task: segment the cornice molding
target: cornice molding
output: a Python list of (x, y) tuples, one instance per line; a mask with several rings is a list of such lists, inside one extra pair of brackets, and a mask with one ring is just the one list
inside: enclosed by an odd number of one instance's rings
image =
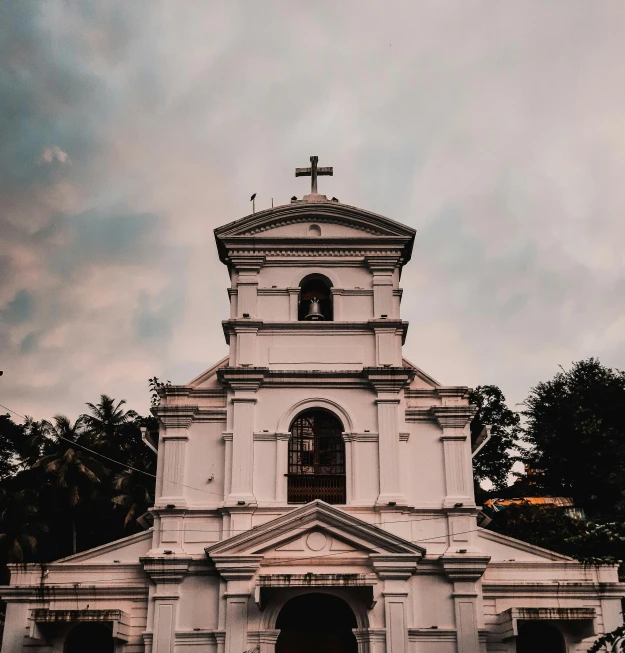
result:
[(460, 555), (451, 555), (445, 554), (440, 559), (440, 563), (447, 576), (453, 581), (467, 581), (474, 582), (480, 579), (484, 573), (490, 561), (491, 557), (487, 555), (466, 554)]
[(256, 392), (262, 384), (268, 372), (268, 368), (258, 367), (228, 367), (219, 368), (217, 374), (220, 382), (225, 386), (237, 391), (243, 391)]
[(194, 416), (198, 410), (198, 405), (159, 405), (153, 409), (153, 413), (163, 424), (167, 428), (174, 428), (187, 429), (193, 421)]
[(147, 556), (139, 559), (143, 566), (145, 571), (155, 583), (163, 583), (167, 584), (180, 583), (189, 570), (191, 557), (185, 556), (184, 557), (172, 555), (165, 557), (157, 557)]
[(472, 405), (458, 406), (435, 406), (430, 409), (435, 419), (439, 426), (443, 431), (450, 430), (455, 431), (462, 430), (471, 421), (477, 410), (477, 406)]
[(363, 369), (362, 374), (369, 384), (378, 394), (383, 393), (388, 393), (397, 394), (411, 382), (415, 375), (415, 371), (407, 368), (399, 367), (367, 367)]

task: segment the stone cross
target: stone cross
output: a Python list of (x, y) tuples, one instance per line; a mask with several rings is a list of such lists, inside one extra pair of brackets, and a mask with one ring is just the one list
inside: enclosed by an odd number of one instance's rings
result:
[(305, 168), (295, 168), (295, 177), (306, 176), (311, 176), (311, 194), (317, 194), (317, 176), (333, 176), (333, 167), (317, 167), (318, 157), (316, 156), (310, 156), (311, 167)]

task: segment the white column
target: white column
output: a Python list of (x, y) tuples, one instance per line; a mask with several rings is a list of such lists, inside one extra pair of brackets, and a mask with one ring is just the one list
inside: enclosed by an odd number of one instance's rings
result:
[(399, 459), (399, 434), (398, 415), (399, 399), (395, 396), (379, 393), (376, 402), (378, 414), (378, 436), (380, 483), (380, 492), (376, 504), (381, 505), (387, 505), (393, 502), (397, 504), (406, 504), (406, 499), (400, 488)]
[(375, 572), (384, 583), (382, 594), (384, 598), (386, 634), (386, 653), (405, 653), (409, 652), (408, 633), (409, 624), (408, 597), (409, 590), (408, 581), (417, 568), (417, 558), (410, 560), (400, 556), (386, 555), (374, 555), (371, 560)]
[(192, 424), (194, 414), (197, 410), (197, 406), (173, 406), (161, 405), (156, 409), (156, 413), (163, 426), (160, 437), (157, 476), (156, 498), (155, 506), (163, 506), (171, 504), (181, 507), (186, 506), (185, 489), (185, 473), (186, 451), (188, 439), (188, 427)]
[(289, 321), (298, 321), (298, 316), (300, 287), (289, 287), (287, 289), (289, 297)]
[(183, 578), (188, 572), (190, 558), (184, 557), (147, 557), (141, 559), (145, 570), (155, 584), (155, 590), (152, 599), (154, 601), (152, 631), (152, 653), (173, 653), (175, 648), (175, 636), (179, 595), (179, 587)]
[(276, 433), (276, 467), (275, 490), (275, 498), (276, 502), (287, 503), (287, 485), (288, 483), (286, 474), (288, 473), (288, 452), (289, 442), (291, 435), (288, 431), (284, 433)]
[(479, 629), (484, 627), (483, 620), (478, 607), (479, 592), (477, 582), (483, 574), (491, 556), (475, 555), (456, 556), (447, 554), (441, 558), (441, 563), (447, 575), (453, 583), (453, 593), (454, 607), (457, 636), (457, 653), (481, 653), (479, 638)]
[(343, 289), (333, 288), (332, 287), (331, 291), (333, 306), (333, 317), (334, 321), (341, 321), (344, 319), (343, 312)]
[(236, 397), (232, 398), (233, 408), (233, 428), (231, 493), (228, 499), (228, 504), (236, 504), (242, 500), (247, 504), (257, 502), (253, 492), (253, 479), (254, 445), (253, 437), (254, 427), (254, 407), (256, 403), (256, 397)]
[(447, 508), (462, 507), (466, 508), (475, 506), (473, 484), (470, 442), (468, 425), (474, 413), (474, 408), (470, 406), (441, 406), (432, 409), (438, 423), (443, 432), (441, 438), (443, 447), (446, 489), (446, 495), (443, 506)]

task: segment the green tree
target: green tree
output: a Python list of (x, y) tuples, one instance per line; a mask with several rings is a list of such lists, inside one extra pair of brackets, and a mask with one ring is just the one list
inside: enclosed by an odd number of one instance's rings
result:
[(13, 475), (20, 469), (22, 461), (20, 454), (20, 449), (26, 438), (24, 426), (14, 423), (9, 414), (0, 415), (0, 479)]
[(520, 416), (507, 407), (505, 396), (497, 385), (480, 385), (471, 391), (469, 402), (477, 407), (477, 411), (471, 423), (471, 432), (474, 437), (486, 426), (491, 426), (491, 435), (490, 439), (477, 454), (473, 460), (474, 478), (476, 485), (476, 494), (480, 494), (481, 484), (486, 481), (490, 481), (496, 490), (507, 486), (512, 467), (518, 459), (518, 452), (517, 441), (519, 437)]
[(40, 519), (37, 493), (33, 490), (23, 490), (15, 492), (9, 492), (3, 487), (0, 491), (0, 559), (4, 563), (22, 562), (35, 559), (38, 549), (39, 538), (48, 531), (47, 525)]
[(48, 437), (56, 443), (56, 450), (35, 463), (33, 467), (37, 468), (41, 467), (51, 479), (53, 486), (60, 490), (67, 510), (71, 526), (72, 546), (72, 553), (77, 553), (77, 529), (78, 507), (85, 499), (93, 496), (95, 486), (101, 483), (106, 474), (105, 468), (80, 446), (80, 440), (84, 438), (83, 424), (80, 417), (73, 425), (66, 416), (58, 415), (54, 417), (54, 423), (44, 422), (44, 428)]
[(528, 447), (524, 454), (525, 461), (536, 472), (533, 476), (537, 488), (548, 494), (569, 496), (592, 518), (622, 518), (625, 511), (625, 373), (602, 366), (597, 359), (592, 358), (574, 363), (570, 370), (563, 370), (550, 381), (540, 383), (532, 389), (525, 403), (524, 414), (526, 421), (522, 438)]
[[(124, 511), (124, 520), (123, 524), (125, 529), (133, 528), (137, 529), (136, 519), (145, 513), (149, 507), (153, 505), (154, 479), (134, 469), (126, 469), (115, 475), (112, 486), (115, 493), (111, 500), (116, 506)], [(143, 465), (147, 471), (152, 465)]]
[(124, 399), (118, 401), (103, 393), (98, 404), (86, 403), (91, 412), (81, 416), (91, 446), (98, 452), (122, 462), (129, 462), (137, 457), (137, 450), (138, 446), (143, 453), (145, 447), (140, 437), (139, 416), (134, 410), (123, 410), (126, 403)]

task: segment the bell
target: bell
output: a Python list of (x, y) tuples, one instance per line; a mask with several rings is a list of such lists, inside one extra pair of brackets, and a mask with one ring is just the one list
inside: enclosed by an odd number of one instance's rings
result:
[(323, 320), (324, 317), (320, 310), (320, 303), (315, 296), (311, 301), (311, 303), (308, 314), (305, 317), (306, 320)]

